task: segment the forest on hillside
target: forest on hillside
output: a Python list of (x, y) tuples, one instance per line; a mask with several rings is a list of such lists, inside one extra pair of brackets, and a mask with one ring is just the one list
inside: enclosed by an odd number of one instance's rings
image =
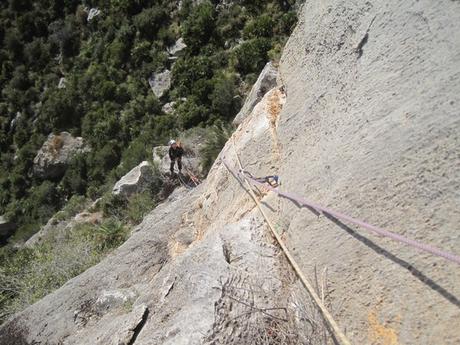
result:
[[(42, 0), (8, 0), (0, 3), (0, 152), (0, 214), (19, 226), (11, 241), (22, 241), (29, 237), (69, 200), (79, 197), (95, 199), (108, 190), (119, 177), (150, 156), (152, 146), (166, 143), (169, 138), (193, 127), (224, 128), (239, 110), (245, 95), (268, 60), (278, 60), (281, 50), (296, 21), (295, 0), (176, 1), (171, 0)], [(46, 179), (33, 174), (33, 159), (49, 134), (67, 131), (76, 136), (82, 136), (92, 150), (73, 157), (63, 177)], [(166, 69), (172, 70), (171, 89), (158, 99), (149, 87), (149, 77)], [(180, 37), (188, 47), (175, 59), (167, 51)], [(168, 114), (161, 109), (164, 103), (177, 102), (174, 112)]]

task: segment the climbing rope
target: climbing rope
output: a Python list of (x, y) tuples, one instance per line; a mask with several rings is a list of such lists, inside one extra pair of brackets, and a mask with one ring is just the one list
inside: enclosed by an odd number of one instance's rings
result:
[(292, 193), (283, 192), (271, 186), (263, 184), (255, 179), (248, 176), (247, 178), (254, 184), (274, 192), (280, 196), (284, 197), (301, 205), (310, 207), (314, 209), (318, 212), (322, 212), (330, 215), (334, 217), (360, 226), (375, 233), (392, 239), (418, 249), (446, 259), (455, 263), (460, 264), (460, 256), (456, 255), (434, 247), (405, 237), (401, 235), (375, 226), (328, 208), (322, 206), (305, 199)]
[[(332, 331), (339, 345), (351, 345), (350, 341), (349, 341), (325, 306), (320, 298), (302, 271), (287, 247), (275, 229), (265, 212), (251, 187), (246, 175), (242, 174), (244, 180), (247, 186), (248, 191), (268, 225), (271, 231), (300, 280), (318, 307), (327, 323)], [(241, 172), (243, 169), (240, 159), (236, 151), (234, 142), (233, 140), (233, 145), (240, 170)], [(222, 159), (224, 166), (236, 177), (237, 175), (234, 170), (230, 168), (226, 161)]]

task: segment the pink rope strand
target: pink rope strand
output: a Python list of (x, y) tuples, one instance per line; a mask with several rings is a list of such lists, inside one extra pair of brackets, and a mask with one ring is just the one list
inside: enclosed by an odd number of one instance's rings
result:
[[(292, 200), (301, 205), (307, 206), (312, 208), (319, 212), (323, 212), (342, 220), (355, 224), (380, 235), (387, 237), (418, 249), (449, 260), (460, 265), (460, 256), (453, 254), (423, 243), (407, 238), (403, 236), (378, 227), (372, 225), (360, 220), (312, 202), (307, 200), (302, 197), (292, 193), (279, 191), (278, 189), (260, 182), (249, 176), (245, 175), (244, 177), (249, 180), (252, 184), (260, 186), (288, 199)], [(222, 161), (234, 174), (236, 176), (241, 174), (230, 167), (223, 158)]]

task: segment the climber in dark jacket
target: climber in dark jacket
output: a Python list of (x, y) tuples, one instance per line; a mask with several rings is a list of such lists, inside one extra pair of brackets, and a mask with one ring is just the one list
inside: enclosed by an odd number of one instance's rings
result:
[(184, 153), (184, 151), (180, 144), (181, 143), (178, 143), (174, 140), (170, 140), (169, 145), (170, 146), (169, 151), (169, 156), (171, 161), (170, 165), (170, 169), (172, 176), (174, 173), (174, 166), (177, 159), (178, 170), (179, 168), (179, 173), (181, 173), (182, 165), (182, 161), (181, 163), (182, 156)]

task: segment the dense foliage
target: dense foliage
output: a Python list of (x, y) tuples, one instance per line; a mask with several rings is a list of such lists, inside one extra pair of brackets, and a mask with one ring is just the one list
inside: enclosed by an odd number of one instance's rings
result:
[[(196, 6), (191, 0), (182, 0), (182, 9), (177, 8), (178, 0), (89, 0), (84, 2), (73, 0), (9, 0), (0, 2), (0, 89), (0, 213), (21, 226), (14, 239), (27, 238), (74, 195), (85, 195), (93, 198), (102, 195), (111, 183), (150, 155), (152, 146), (165, 143), (167, 139), (188, 128), (213, 126), (216, 122), (228, 123), (238, 111), (245, 93), (267, 61), (276, 58), (284, 41), (295, 23), (294, 0), (242, 0), (222, 3), (218, 0), (202, 1)], [(61, 179), (41, 180), (32, 173), (33, 159), (49, 133), (65, 130), (82, 137), (91, 147), (91, 152), (76, 156)], [(148, 77), (165, 69), (172, 70), (172, 88), (159, 100), (150, 90)], [(175, 59), (168, 55), (167, 49), (181, 36), (188, 47)], [(170, 101), (177, 101), (175, 113), (167, 114), (162, 111), (162, 105)], [(99, 8), (100, 14), (88, 20), (90, 8)], [(61, 78), (65, 78), (64, 88), (57, 87)]]

